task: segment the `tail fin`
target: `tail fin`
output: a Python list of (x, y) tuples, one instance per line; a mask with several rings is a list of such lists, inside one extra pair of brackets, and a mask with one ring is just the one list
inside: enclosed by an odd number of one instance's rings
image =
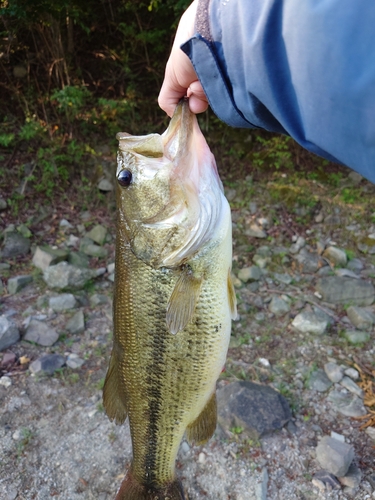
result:
[(177, 479), (161, 488), (157, 487), (141, 485), (134, 477), (130, 471), (129, 471), (122, 483), (120, 488), (114, 500), (185, 500), (181, 482)]

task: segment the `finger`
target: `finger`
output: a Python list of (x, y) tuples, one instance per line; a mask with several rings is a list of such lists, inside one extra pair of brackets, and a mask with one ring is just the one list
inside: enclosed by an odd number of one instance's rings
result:
[(191, 111), (196, 114), (201, 113), (207, 110), (208, 106), (208, 101), (201, 84), (198, 79), (190, 84), (187, 94), (189, 98), (189, 106)]

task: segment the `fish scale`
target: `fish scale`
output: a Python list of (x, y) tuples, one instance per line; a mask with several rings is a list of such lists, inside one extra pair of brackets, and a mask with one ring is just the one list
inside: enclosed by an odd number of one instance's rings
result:
[[(218, 219), (216, 228), (210, 219), (207, 223), (211, 238), (198, 234), (200, 244), (191, 255), (183, 249), (192, 242), (182, 242), (181, 261), (177, 260), (179, 249), (173, 243), (174, 265), (169, 267), (160, 264), (154, 249), (163, 247), (158, 240), (158, 232), (153, 227), (149, 237), (149, 222), (142, 227), (142, 206), (136, 211), (133, 204), (142, 202), (142, 162), (150, 161), (142, 156), (135, 157), (141, 165), (134, 175), (135, 183), (117, 190), (117, 202), (119, 213), (117, 227), (114, 306), (114, 344), (103, 393), (104, 406), (109, 417), (120, 424), (128, 417), (134, 454), (131, 467), (117, 495), (116, 500), (183, 500), (184, 494), (175, 473), (175, 463), (179, 447), (185, 432), (189, 441), (204, 442), (211, 437), (216, 425), (216, 408), (215, 391), (216, 381), (224, 364), (229, 341), (231, 316), (235, 315), (235, 298), (230, 279), (231, 253), (231, 232), (230, 209), (222, 193), (216, 172), (212, 172), (217, 184), (211, 183), (220, 197), (218, 207), (214, 207), (213, 212)], [(178, 124), (189, 140), (197, 126), (185, 102), (179, 112), (182, 120)], [(205, 227), (205, 222), (195, 224), (182, 212), (182, 225), (186, 219), (192, 227)], [(132, 160), (129, 164), (122, 162), (120, 168), (136, 168), (137, 162)], [(133, 234), (141, 235), (136, 247), (132, 246)], [(144, 220), (150, 220), (151, 205), (144, 215)], [(159, 168), (174, 168), (165, 161)], [(137, 141), (137, 154), (142, 151), (141, 142)], [(155, 152), (151, 161), (158, 161), (159, 155)], [(161, 228), (164, 239), (168, 227)], [(143, 248), (142, 243), (148, 241), (149, 248)], [(151, 189), (148, 174), (147, 192)], [(208, 205), (203, 213), (210, 213)], [(179, 192), (183, 193), (184, 189), (178, 186)], [(163, 198), (169, 188), (165, 187)], [(189, 236), (189, 231), (180, 231)], [(168, 324), (168, 313), (172, 319)], [(171, 214), (169, 205), (167, 217)], [(177, 232), (172, 228), (171, 235)]]

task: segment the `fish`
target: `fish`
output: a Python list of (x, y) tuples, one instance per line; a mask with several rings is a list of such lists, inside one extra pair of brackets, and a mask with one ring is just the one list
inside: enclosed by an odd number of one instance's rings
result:
[(165, 133), (134, 136), (124, 133), (117, 134), (119, 145), (116, 176), (117, 223), (113, 312), (114, 320), (114, 340), (103, 391), (103, 404), (109, 419), (121, 425), (129, 417), (133, 455), (130, 467), (115, 498), (119, 500), (185, 500), (184, 490), (174, 468), (180, 444), (185, 435), (189, 444), (204, 444), (213, 434), (217, 424), (216, 382), (224, 366), (231, 332), (231, 320), (236, 317), (236, 298), (231, 276), (232, 252), (231, 213), (217, 169), (214, 157), (185, 98), (178, 104)]

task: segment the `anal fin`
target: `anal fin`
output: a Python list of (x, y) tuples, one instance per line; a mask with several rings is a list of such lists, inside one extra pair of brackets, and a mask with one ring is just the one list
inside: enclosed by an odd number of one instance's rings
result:
[(203, 444), (209, 440), (212, 436), (216, 428), (217, 420), (217, 410), (216, 393), (214, 392), (201, 413), (196, 420), (191, 423), (187, 428), (186, 432), (186, 436), (189, 443), (193, 443), (197, 445)]
[(116, 424), (121, 424), (127, 419), (127, 412), (124, 400), (124, 396), (121, 390), (121, 385), (118, 368), (118, 358), (115, 352), (115, 346), (112, 351), (108, 370), (107, 372), (103, 390), (103, 404), (106, 412), (110, 420), (115, 420)]
[(197, 302), (199, 298), (202, 283), (203, 279), (202, 276), (195, 276), (193, 271), (189, 268), (185, 268), (182, 272), (177, 281), (168, 303), (167, 308), (166, 320), (169, 331), (173, 334), (175, 334), (184, 329), (191, 320), (194, 314)]

